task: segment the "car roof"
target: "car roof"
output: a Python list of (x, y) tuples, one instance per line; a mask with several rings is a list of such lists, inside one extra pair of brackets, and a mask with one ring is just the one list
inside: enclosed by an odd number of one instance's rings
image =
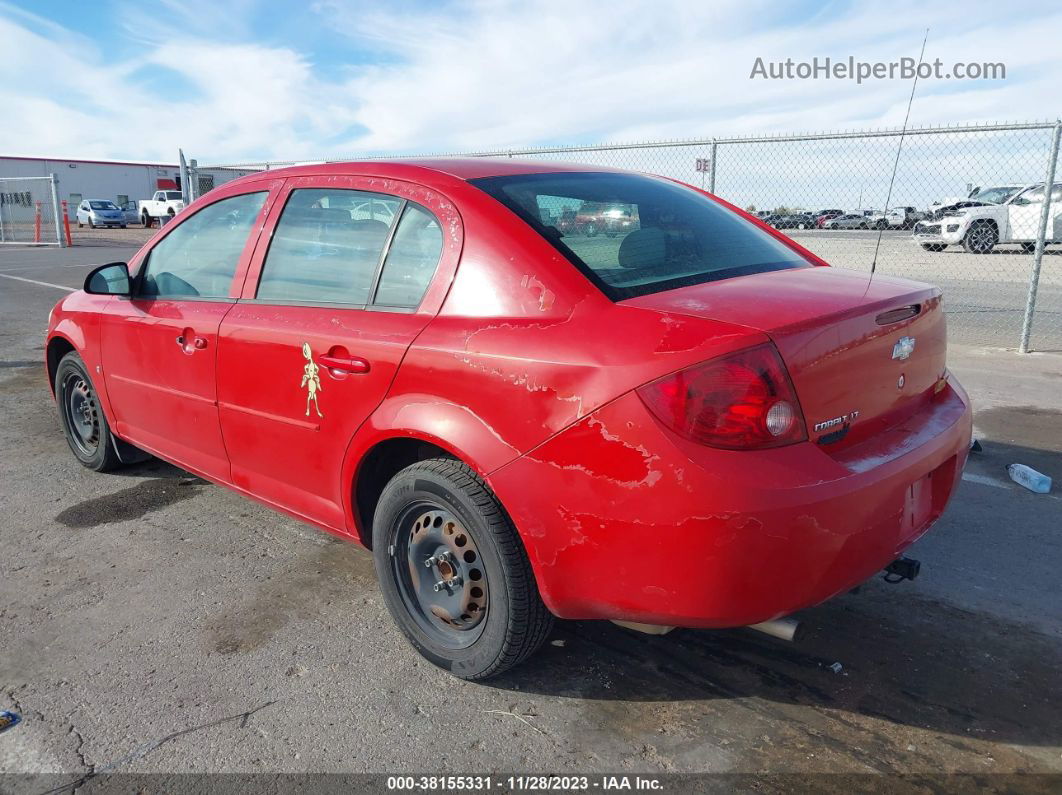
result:
[(281, 178), (328, 175), (337, 176), (358, 175), (400, 179), (409, 179), (435, 174), (462, 180), (468, 180), (485, 177), (564, 172), (603, 172), (624, 173), (624, 170), (594, 165), (486, 157), (452, 157), (448, 158), (423, 158), (350, 161), (342, 161), (302, 165), (256, 172), (225, 184), (258, 180), (264, 177)]

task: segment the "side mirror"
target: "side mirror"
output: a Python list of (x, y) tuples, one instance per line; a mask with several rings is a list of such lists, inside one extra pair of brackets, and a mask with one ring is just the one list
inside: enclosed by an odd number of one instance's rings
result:
[(131, 292), (131, 282), (127, 264), (123, 262), (113, 262), (98, 267), (91, 271), (86, 278), (83, 289), (86, 293), (101, 295), (117, 295), (128, 296)]

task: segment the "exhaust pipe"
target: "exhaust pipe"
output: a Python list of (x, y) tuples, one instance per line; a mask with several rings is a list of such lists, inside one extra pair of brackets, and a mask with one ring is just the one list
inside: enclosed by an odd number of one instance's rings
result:
[(799, 642), (804, 635), (802, 623), (798, 620), (790, 618), (783, 618), (746, 626), (748, 628), (788, 642)]

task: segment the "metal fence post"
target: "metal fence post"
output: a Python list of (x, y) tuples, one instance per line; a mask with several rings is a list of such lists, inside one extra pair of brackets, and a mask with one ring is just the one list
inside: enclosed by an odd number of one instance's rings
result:
[(1033, 262), (1019, 348), (1019, 353), (1028, 353), (1038, 287), (1050, 213), (1050, 206), (1053, 190), (1060, 139), (1062, 135), (1062, 120), (1057, 120), (1053, 130), (1052, 143), (1046, 172), (1044, 198), (1033, 258)]
[(716, 194), (716, 179), (717, 167), (716, 163), (717, 155), (717, 141), (713, 138), (710, 149), (709, 174), (709, 183), (708, 192), (714, 195)]
[(57, 244), (61, 249), (64, 245), (60, 213), (58, 182), (57, 176), (52, 172), (49, 176), (53, 214)]

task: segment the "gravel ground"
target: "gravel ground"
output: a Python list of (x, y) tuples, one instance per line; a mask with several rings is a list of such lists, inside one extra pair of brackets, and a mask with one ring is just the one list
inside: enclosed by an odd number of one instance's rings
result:
[[(954, 347), (950, 366), (975, 397), (977, 431), (986, 451), (972, 458), (957, 496), (938, 526), (910, 552), (924, 563), (919, 580), (891, 587), (876, 579), (856, 593), (804, 612), (809, 638), (796, 647), (746, 631), (684, 631), (654, 638), (595, 622), (560, 622), (541, 654), (502, 678), (485, 684), (460, 683), (419, 659), (393, 627), (381, 600), (368, 554), (155, 460), (108, 476), (91, 473), (74, 462), (61, 435), (40, 364), (47, 312), (66, 286), (80, 285), (88, 263), (126, 258), (133, 250), (99, 246), (66, 250), (6, 249), (0, 257), (0, 539), (0, 709), (17, 709), (25, 721), (0, 737), (0, 790), (37, 792), (104, 772), (161, 773), (429, 772), (434, 773), (740, 773), (755, 789), (818, 786), (847, 792), (882, 780), (866, 774), (903, 774), (922, 787), (1051, 790), (1062, 777), (1062, 612), (1059, 607), (1062, 446), (1062, 356)], [(1056, 478), (1053, 494), (1034, 495), (1007, 481), (1004, 465), (1025, 462)]]

